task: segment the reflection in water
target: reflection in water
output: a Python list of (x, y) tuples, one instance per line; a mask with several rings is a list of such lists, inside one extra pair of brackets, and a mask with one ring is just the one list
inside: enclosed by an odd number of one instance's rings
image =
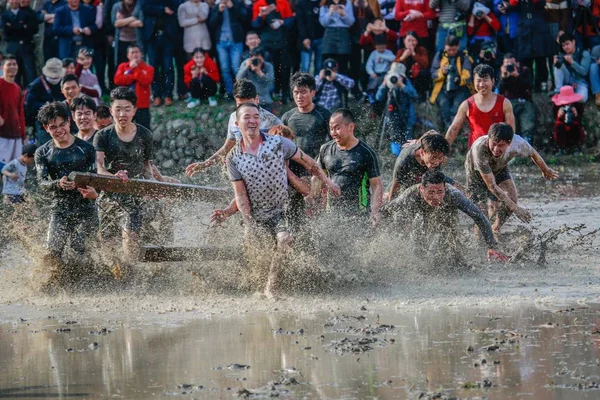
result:
[[(599, 336), (596, 326), (600, 309), (583, 307), (561, 310), (540, 310), (535, 308), (518, 307), (509, 309), (442, 308), (434, 310), (405, 312), (390, 310), (351, 312), (351, 316), (365, 315), (366, 319), (346, 318), (342, 314), (292, 315), (275, 313), (197, 321), (180, 326), (121, 324), (100, 325), (79, 323), (69, 324), (51, 319), (0, 326), (0, 398), (114, 398), (136, 399), (161, 398), (185, 392), (196, 398), (233, 398), (242, 387), (251, 391), (270, 389), (268, 382), (280, 379), (282, 375), (295, 378), (275, 387), (283, 397), (335, 399), (344, 398), (417, 398), (421, 392), (438, 392), (459, 397), (520, 398), (600, 398), (600, 391), (592, 382), (598, 382)], [(340, 355), (331, 351), (331, 341), (345, 338), (352, 339), (378, 338), (370, 351)], [(377, 327), (377, 323), (395, 326), (393, 330), (370, 336), (356, 328)], [(250, 369), (241, 369), (233, 364), (249, 365)], [(385, 338), (388, 344), (380, 347)]]

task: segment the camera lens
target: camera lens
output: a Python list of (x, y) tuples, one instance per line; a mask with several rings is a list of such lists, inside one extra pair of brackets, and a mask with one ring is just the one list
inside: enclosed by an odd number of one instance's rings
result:
[(509, 73), (513, 73), (515, 70), (515, 65), (511, 63), (506, 66), (506, 71)]
[(397, 84), (399, 79), (398, 78), (397, 76), (391, 76), (390, 78), (390, 82), (395, 85), (396, 84)]
[(255, 57), (252, 61), (252, 65), (255, 66), (259, 66), (260, 62), (260, 60), (256, 58)]
[(325, 76), (328, 77), (332, 75), (332, 71), (330, 69), (326, 69), (325, 72)]

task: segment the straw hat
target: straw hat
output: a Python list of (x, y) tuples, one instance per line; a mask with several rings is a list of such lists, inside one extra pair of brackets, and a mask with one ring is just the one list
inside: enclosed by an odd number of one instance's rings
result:
[(581, 101), (583, 98), (583, 96), (574, 92), (573, 87), (567, 85), (560, 88), (560, 92), (552, 97), (553, 103), (557, 106), (561, 106)]
[(42, 70), (43, 75), (51, 79), (58, 79), (62, 78), (63, 74), (63, 69), (61, 60), (57, 58), (49, 58), (46, 62)]

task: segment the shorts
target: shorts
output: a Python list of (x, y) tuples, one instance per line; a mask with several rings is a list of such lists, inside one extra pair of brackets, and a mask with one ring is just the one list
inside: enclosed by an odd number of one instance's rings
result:
[(121, 238), (124, 231), (128, 232), (139, 233), (142, 229), (145, 206), (143, 199), (126, 194), (116, 193), (109, 193), (103, 192), (97, 200), (100, 224), (100, 233), (103, 240), (117, 237)]
[[(476, 203), (486, 202), (489, 199), (497, 203), (499, 200), (495, 195), (490, 192), (487, 186), (481, 177), (480, 173), (476, 171), (473, 175), (467, 175), (467, 188), (470, 200)], [(512, 179), (508, 167), (505, 167), (494, 173), (493, 172), (496, 184)]]
[(256, 220), (256, 225), (259, 231), (265, 232), (265, 233), (274, 238), (276, 238), (279, 233), (285, 232), (289, 232), (287, 221), (283, 213), (265, 220)]
[(25, 197), (22, 195), (17, 195), (5, 194), (4, 197), (4, 204), (6, 205), (10, 205), (19, 204), (25, 202)]
[(47, 248), (55, 256), (60, 257), (62, 254), (66, 245), (69, 244), (72, 249), (79, 254), (84, 254), (86, 247), (97, 240), (98, 228), (98, 214), (95, 206), (90, 206), (75, 210), (70, 209), (68, 210), (52, 211), (47, 236)]

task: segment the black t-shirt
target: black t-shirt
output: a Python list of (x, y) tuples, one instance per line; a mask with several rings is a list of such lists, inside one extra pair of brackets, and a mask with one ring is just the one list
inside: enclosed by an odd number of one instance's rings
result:
[(136, 123), (137, 131), (131, 142), (124, 142), (119, 138), (115, 129), (114, 124), (97, 132), (94, 138), (94, 146), (98, 152), (104, 152), (105, 156), (105, 164), (107, 171), (114, 174), (120, 170), (127, 170), (129, 177), (133, 178), (143, 176), (144, 168), (144, 163), (151, 160), (153, 149), (153, 142), (152, 133), (146, 128)]
[(72, 207), (85, 206), (93, 206), (94, 201), (85, 199), (77, 190), (63, 190), (58, 186), (58, 182), (62, 177), (67, 176), (72, 172), (95, 172), (96, 168), (96, 151), (92, 145), (76, 137), (74, 142), (70, 147), (62, 149), (55, 146), (53, 141), (51, 140), (38, 148), (35, 154), (35, 161), (38, 181), (41, 188), (52, 195), (52, 206), (53, 210), (73, 210)]
[[(288, 193), (289, 197), (288, 202), (288, 220), (291, 219), (295, 222), (299, 221), (304, 217), (305, 213), (305, 207), (304, 196), (299, 192), (294, 189), (290, 183)], [(293, 160), (289, 160), (289, 168), (294, 174), (300, 178), (305, 177), (310, 175), (303, 166)]]
[(295, 108), (285, 113), (282, 117), (283, 124), (289, 127), (294, 132), (296, 144), (307, 154), (312, 157), (316, 157), (320, 148), (325, 142), (329, 140), (329, 120), (332, 114), (322, 106), (316, 105), (310, 113), (302, 113)]
[(341, 150), (335, 141), (329, 141), (321, 147), (317, 161), (323, 169), (327, 171), (328, 175), (340, 188), (342, 193), (340, 197), (328, 197), (328, 204), (331, 209), (338, 210), (351, 214), (356, 214), (370, 210), (370, 188), (369, 179), (379, 177), (380, 173), (377, 156), (373, 149), (360, 140), (358, 144), (349, 150)]
[[(411, 145), (404, 147), (396, 160), (393, 172), (393, 180), (395, 181), (404, 189), (421, 182), (421, 178), (428, 170), (427, 166), (419, 164), (415, 156), (416, 151), (421, 148), (421, 144), (417, 142)], [(445, 183), (453, 184), (454, 180), (446, 175)]]

